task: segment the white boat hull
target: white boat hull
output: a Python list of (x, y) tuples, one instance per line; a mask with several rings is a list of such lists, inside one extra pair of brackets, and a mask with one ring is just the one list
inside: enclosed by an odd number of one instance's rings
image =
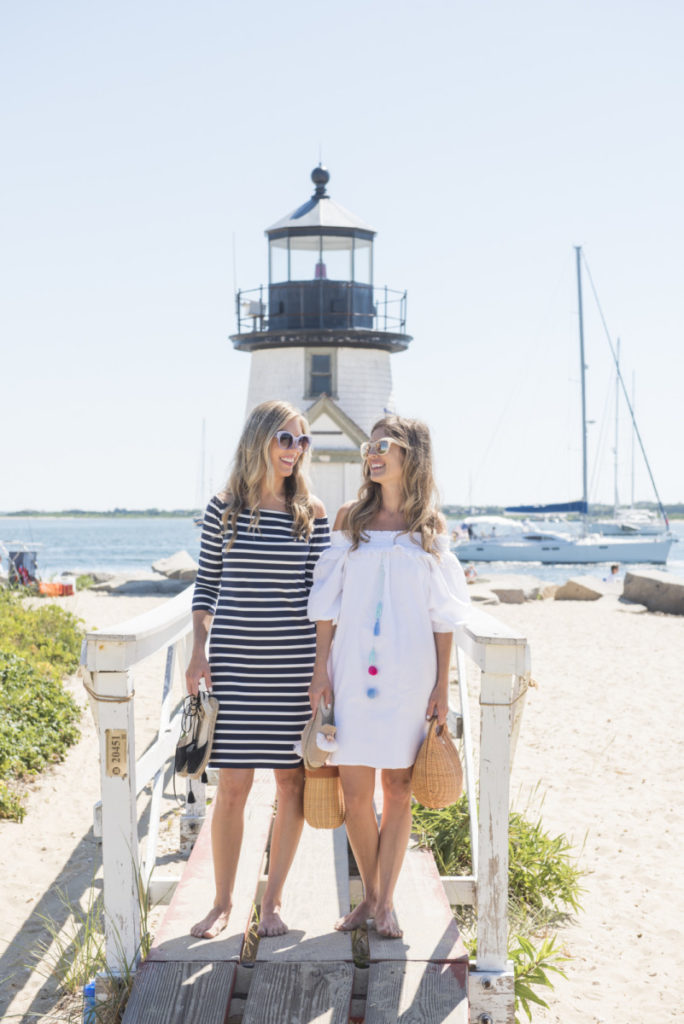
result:
[(595, 536), (580, 538), (553, 536), (538, 538), (528, 538), (524, 537), (488, 538), (458, 541), (451, 547), (461, 562), (496, 562), (500, 561), (521, 562), (539, 562), (543, 564), (584, 564), (614, 562), (623, 564), (638, 563), (665, 564), (674, 539), (670, 535), (656, 538), (611, 538)]

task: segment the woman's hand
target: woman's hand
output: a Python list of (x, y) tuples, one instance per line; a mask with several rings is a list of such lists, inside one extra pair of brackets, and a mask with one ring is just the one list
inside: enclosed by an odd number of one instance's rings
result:
[(448, 687), (437, 684), (433, 689), (430, 695), (425, 716), (428, 720), (436, 715), (439, 726), (446, 723), (448, 711)]
[(308, 694), (312, 709), (313, 716), (315, 715), (321, 698), (325, 705), (330, 705), (333, 697), (333, 689), (328, 674), (327, 669), (320, 671), (314, 671)]
[(206, 657), (204, 650), (198, 650), (193, 652), (185, 674), (187, 692), (191, 695), (197, 695), (199, 688), (200, 679), (204, 679), (207, 690), (211, 690), (212, 686), (210, 666)]

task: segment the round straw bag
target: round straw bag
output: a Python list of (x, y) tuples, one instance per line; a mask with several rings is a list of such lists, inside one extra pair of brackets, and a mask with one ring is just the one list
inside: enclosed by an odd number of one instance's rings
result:
[(433, 717), (430, 721), (427, 735), (419, 750), (412, 774), (412, 787), (413, 795), (419, 803), (428, 808), (439, 809), (452, 805), (459, 799), (463, 790), (463, 772), (459, 756), (446, 724), (440, 727), (437, 723), (437, 718)]
[(344, 822), (344, 799), (338, 770), (336, 766), (325, 766), (314, 770), (305, 769), (304, 804), (304, 818), (311, 827), (319, 829), (335, 829)]

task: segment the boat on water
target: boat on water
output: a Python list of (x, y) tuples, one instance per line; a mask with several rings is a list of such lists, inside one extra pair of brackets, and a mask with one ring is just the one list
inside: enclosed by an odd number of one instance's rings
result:
[[(599, 525), (590, 522), (589, 515), (587, 472), (587, 430), (581, 262), (581, 247), (576, 247), (576, 256), (581, 377), (583, 480), (583, 496), (580, 501), (554, 504), (508, 507), (507, 512), (539, 517), (560, 514), (579, 513), (581, 528), (580, 536), (530, 523), (504, 517), (482, 516), (465, 517), (451, 547), (461, 561), (484, 562), (540, 562), (544, 564), (640, 563), (665, 564), (675, 538), (669, 530), (665, 511), (660, 501), (645, 453), (641, 446), (662, 517), (662, 524), (653, 519), (654, 530), (647, 529), (651, 525), (644, 517), (641, 530), (633, 526), (635, 520), (626, 516), (621, 520), (617, 515)], [(641, 442), (631, 405), (626, 398), (636, 436)], [(618, 380), (622, 384), (618, 358), (613, 352)]]
[(656, 536), (667, 534), (667, 528), (663, 521), (652, 512), (647, 510), (641, 510), (630, 508), (617, 508), (612, 517), (607, 519), (598, 519), (594, 521), (593, 526), (598, 533), (608, 536)]
[(594, 532), (577, 537), (572, 534), (537, 528), (532, 524), (496, 516), (471, 516), (462, 520), (464, 529), (451, 548), (461, 561), (471, 562), (537, 562), (545, 564), (640, 563), (665, 564), (674, 538), (667, 535), (652, 537), (607, 537)]

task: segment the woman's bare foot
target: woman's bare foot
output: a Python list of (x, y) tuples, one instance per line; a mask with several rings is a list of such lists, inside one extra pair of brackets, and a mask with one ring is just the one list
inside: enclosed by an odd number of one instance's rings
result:
[(287, 933), (288, 927), (283, 921), (279, 913), (279, 908), (265, 909), (262, 903), (260, 922), (257, 928), (257, 934), (261, 937), (282, 935)]
[(192, 936), (199, 938), (213, 938), (226, 928), (229, 919), (230, 911), (230, 907), (225, 911), (215, 905), (203, 919), (191, 927), (190, 932)]
[(376, 911), (375, 916), (375, 929), (379, 935), (386, 938), (397, 939), (403, 937), (403, 931), (399, 926), (394, 910), (391, 908), (383, 908)]
[(372, 902), (365, 898), (357, 907), (335, 923), (335, 929), (341, 931), (350, 931), (358, 928), (367, 926), (367, 920), (373, 916), (374, 910)]

